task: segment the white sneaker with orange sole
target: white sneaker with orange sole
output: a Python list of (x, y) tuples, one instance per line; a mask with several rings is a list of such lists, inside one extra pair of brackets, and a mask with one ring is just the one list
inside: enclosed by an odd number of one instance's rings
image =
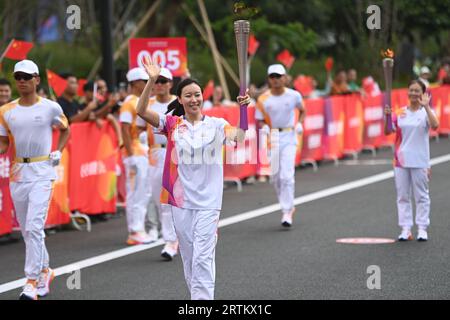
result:
[(27, 283), (23, 288), (23, 290), (19, 297), (19, 300), (38, 300), (37, 290), (36, 286), (31, 283)]
[(38, 281), (37, 288), (37, 294), (39, 297), (43, 297), (47, 296), (50, 292), (50, 286), (55, 276), (55, 273), (53, 269), (49, 268), (48, 267), (48, 272), (41, 272), (41, 274)]
[(130, 234), (127, 240), (127, 245), (133, 245), (148, 244), (152, 242), (154, 242), (153, 241), (149, 235), (145, 232), (141, 231), (143, 232), (139, 232), (132, 234)]
[(407, 228), (403, 229), (401, 233), (398, 238), (398, 241), (409, 241), (413, 240), (413, 237), (410, 229), (405, 229)]

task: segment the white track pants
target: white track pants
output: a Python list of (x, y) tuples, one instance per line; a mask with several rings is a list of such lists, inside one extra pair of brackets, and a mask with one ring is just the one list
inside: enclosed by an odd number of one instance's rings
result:
[(296, 145), (290, 144), (281, 144), (279, 151), (279, 163), (278, 170), (273, 173), (272, 179), (282, 210), (283, 213), (287, 213), (291, 211), (294, 206), (295, 172), (295, 161), (297, 148)]
[(173, 217), (175, 228), (179, 241), (179, 246), (184, 268), (184, 273), (186, 282), (191, 295), (192, 300), (214, 300), (215, 276), (215, 249), (217, 241), (217, 232), (220, 210), (194, 210), (172, 207)]
[(26, 251), (25, 266), (25, 275), (27, 279), (37, 280), (42, 270), (49, 267), (49, 256), (45, 244), (45, 234), (44, 229), (53, 187), (53, 182), (49, 180), (44, 181), (28, 182), (11, 182), (10, 186), (11, 194), (15, 209), (17, 219), (20, 226), (21, 232), (25, 242)]
[(162, 148), (152, 149), (152, 156), (156, 161), (155, 166), (150, 166), (150, 176), (152, 199), (154, 205), (157, 211), (149, 210), (149, 219), (152, 225), (158, 225), (158, 219), (161, 225), (161, 231), (164, 241), (169, 242), (175, 242), (177, 239), (173, 222), (172, 213), (172, 206), (164, 204), (161, 204), (160, 199), (162, 184), (162, 179), (164, 168), (166, 149)]
[(149, 171), (148, 158), (144, 156), (135, 156), (137, 169), (136, 174), (131, 174), (131, 169), (128, 163), (125, 163), (126, 179), (126, 190), (127, 194), (126, 199), (126, 210), (128, 229), (129, 232), (136, 232), (145, 231), (145, 215), (146, 217), (148, 203), (150, 199), (151, 193), (149, 178)]
[(429, 193), (427, 169), (415, 168), (403, 168), (395, 167), (395, 181), (397, 192), (397, 204), (398, 210), (399, 226), (403, 228), (411, 228), (413, 225), (413, 216), (411, 200), (412, 194), (414, 196), (416, 207), (416, 223), (419, 228), (427, 228), (430, 223), (430, 200)]

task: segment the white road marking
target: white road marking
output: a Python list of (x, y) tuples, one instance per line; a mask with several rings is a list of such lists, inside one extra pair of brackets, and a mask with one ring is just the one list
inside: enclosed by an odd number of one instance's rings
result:
[[(160, 240), (151, 244), (130, 247), (114, 251), (80, 261), (55, 269), (56, 276), (60, 276), (66, 274), (116, 259), (147, 250), (160, 246), (164, 244), (164, 240)], [(306, 195), (294, 199), (294, 204), (298, 205), (324, 198), (351, 190), (359, 188), (389, 179), (394, 177), (394, 173), (392, 170), (378, 174), (326, 189)], [(279, 204), (275, 204), (261, 208), (227, 218), (219, 221), (219, 228), (231, 225), (254, 218), (262, 216), (282, 209)], [(27, 278), (23, 278), (0, 285), (0, 294), (23, 287)], [(450, 154), (449, 154), (432, 159), (430, 162), (432, 166), (450, 161)]]

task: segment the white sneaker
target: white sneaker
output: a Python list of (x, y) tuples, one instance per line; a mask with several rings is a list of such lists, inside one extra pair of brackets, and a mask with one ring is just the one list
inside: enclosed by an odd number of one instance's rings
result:
[(159, 234), (157, 229), (155, 228), (151, 228), (148, 233), (148, 235), (150, 239), (151, 242), (155, 242), (156, 241), (159, 239)]
[(426, 230), (424, 229), (420, 229), (418, 230), (417, 239), (419, 241), (427, 241), (428, 239), (428, 235)]
[(152, 242), (153, 242), (149, 235), (143, 231), (134, 234), (130, 234), (127, 240), (127, 244), (129, 245), (133, 245), (148, 244)]
[(291, 227), (293, 222), (293, 215), (295, 211), (295, 208), (293, 208), (290, 212), (286, 213), (283, 214), (281, 221), (282, 226), (285, 227)]
[(161, 256), (167, 260), (170, 261), (177, 255), (178, 251), (178, 241), (174, 242), (167, 242), (162, 251), (161, 252)]
[(398, 238), (399, 241), (408, 241), (413, 240), (413, 237), (410, 229), (405, 229), (407, 228), (403, 229), (401, 233)]
[(19, 297), (19, 300), (38, 300), (37, 289), (33, 284), (29, 283), (27, 283), (24, 287), (22, 292)]
[(40, 297), (44, 297), (48, 295), (50, 291), (50, 285), (53, 280), (55, 276), (55, 273), (53, 269), (49, 268), (47, 273), (41, 272), (41, 274), (38, 281), (37, 288), (37, 295)]

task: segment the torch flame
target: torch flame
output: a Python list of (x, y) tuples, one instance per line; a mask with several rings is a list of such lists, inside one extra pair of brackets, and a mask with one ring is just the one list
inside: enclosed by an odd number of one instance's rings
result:
[(388, 58), (393, 59), (394, 57), (394, 51), (390, 49), (387, 49), (387, 50), (383, 52), (382, 50), (382, 55), (384, 58)]

